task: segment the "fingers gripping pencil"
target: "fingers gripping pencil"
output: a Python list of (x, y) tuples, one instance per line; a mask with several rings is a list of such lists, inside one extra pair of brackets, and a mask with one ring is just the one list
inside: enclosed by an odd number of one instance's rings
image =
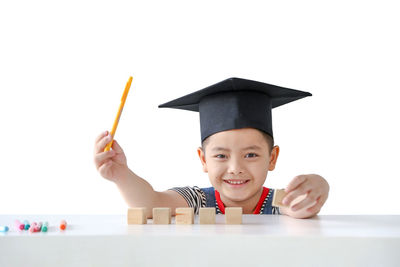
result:
[(131, 76), (128, 81), (127, 83), (121, 99), (121, 101), (117, 115), (115, 119), (111, 133), (112, 140), (108, 143), (104, 150), (104, 152), (107, 151), (109, 151), (113, 143), (114, 136), (116, 131), (121, 114), (127, 97), (132, 81), (132, 76)]

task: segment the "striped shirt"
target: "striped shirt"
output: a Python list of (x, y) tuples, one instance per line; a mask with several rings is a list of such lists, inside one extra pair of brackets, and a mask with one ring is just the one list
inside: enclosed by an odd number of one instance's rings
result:
[[(192, 187), (187, 186), (185, 187), (175, 187), (168, 189), (174, 191), (180, 194), (186, 201), (189, 207), (194, 207), (194, 214), (198, 214), (200, 207), (207, 207), (207, 195), (203, 189), (196, 186)], [(269, 192), (265, 198), (261, 207), (259, 214), (265, 214), (264, 210), (268, 202), (271, 198), (273, 194), (274, 190), (269, 188)], [(272, 206), (272, 210), (271, 214), (281, 214), (279, 208)], [(222, 214), (218, 204), (217, 199), (214, 204), (217, 214)]]

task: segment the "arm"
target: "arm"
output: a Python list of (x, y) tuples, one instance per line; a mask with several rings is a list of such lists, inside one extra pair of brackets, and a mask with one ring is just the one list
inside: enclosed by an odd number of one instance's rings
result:
[(180, 207), (188, 207), (186, 200), (178, 193), (174, 191), (170, 190), (159, 192), (155, 191), (149, 183), (145, 180), (134, 173), (127, 167), (123, 174), (116, 184), (125, 201), (129, 207), (147, 207), (147, 217), (152, 219), (152, 209), (155, 207), (171, 207), (171, 215), (175, 215), (175, 208)]
[(313, 173), (308, 175), (300, 175), (295, 177), (289, 184), (285, 190), (287, 194), (283, 200), (283, 204), (287, 205), (287, 207), (281, 207), (280, 210), (281, 213), (295, 218), (309, 218), (314, 216), (319, 213), (320, 210), (326, 201), (328, 197), (329, 191), (329, 185), (327, 181), (322, 177)]

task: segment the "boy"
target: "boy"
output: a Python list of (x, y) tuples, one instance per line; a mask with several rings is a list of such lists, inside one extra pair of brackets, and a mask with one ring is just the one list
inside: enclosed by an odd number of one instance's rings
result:
[(236, 78), (231, 78), (159, 106), (198, 111), (200, 115), (201, 135), (202, 146), (196, 150), (203, 166), (203, 171), (208, 173), (210, 181), (213, 187), (208, 188), (188, 187), (177, 187), (161, 192), (156, 192), (149, 183), (132, 172), (128, 167), (125, 155), (120, 145), (114, 140), (110, 151), (104, 152), (104, 147), (113, 140), (107, 131), (96, 137), (94, 159), (96, 167), (103, 177), (113, 182), (117, 185), (127, 204), (131, 207), (147, 207), (147, 217), (152, 218), (152, 207), (170, 207), (173, 215), (176, 207), (194, 207), (196, 214), (200, 207), (216, 207), (217, 213), (224, 213), (225, 207), (241, 206), (244, 214), (284, 214), (296, 218), (309, 218), (318, 213), (328, 197), (329, 186), (325, 179), (318, 175), (313, 174), (296, 176), (289, 184), (285, 190), (288, 194), (282, 202), (288, 207), (272, 207), (272, 201), (274, 190), (263, 187), (268, 171), (274, 170), (279, 153), (279, 147), (274, 145), (273, 141), (271, 109), (307, 96), (312, 96), (309, 93), (254, 81)]

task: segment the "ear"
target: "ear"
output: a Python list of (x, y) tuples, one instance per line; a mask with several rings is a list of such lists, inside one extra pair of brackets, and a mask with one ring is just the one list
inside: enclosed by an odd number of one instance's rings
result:
[(269, 165), (268, 169), (269, 171), (273, 171), (275, 168), (280, 149), (279, 146), (274, 146), (271, 152)]
[(207, 166), (205, 158), (205, 154), (202, 148), (200, 146), (197, 150), (197, 152), (203, 167), (203, 170), (206, 174), (208, 171)]

